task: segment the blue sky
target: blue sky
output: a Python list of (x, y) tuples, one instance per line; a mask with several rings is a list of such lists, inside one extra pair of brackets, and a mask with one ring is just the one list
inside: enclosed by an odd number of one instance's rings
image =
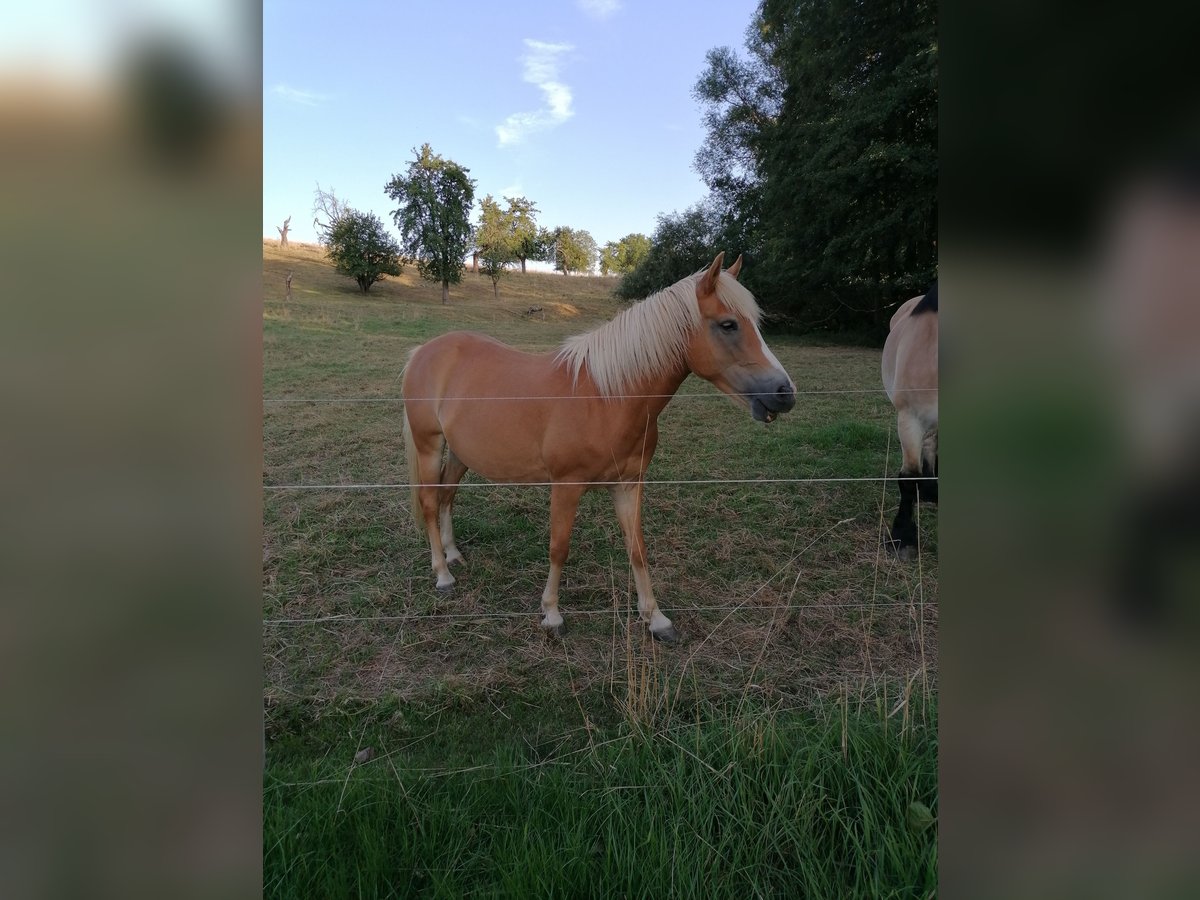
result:
[(685, 209), (707, 193), (691, 163), (703, 139), (699, 106), (690, 94), (710, 48), (725, 44), (740, 49), (757, 0), (712, 3), (677, 0), (561, 0), (557, 2), (439, 2), (287, 3), (268, 0), (263, 11), (263, 236), (277, 237), (276, 226), (291, 214), (293, 239), (313, 242), (311, 205), (317, 181), (357, 208), (374, 211), (394, 231), (383, 185), (413, 158), (412, 149), (428, 141), (436, 152), (467, 167), (477, 183), (476, 195), (524, 195), (538, 204), (540, 225), (585, 228), (600, 245), (633, 232), (652, 234), (657, 214)]

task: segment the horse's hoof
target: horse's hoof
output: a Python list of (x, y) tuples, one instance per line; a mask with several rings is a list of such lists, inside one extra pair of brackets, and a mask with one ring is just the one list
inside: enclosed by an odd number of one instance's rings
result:
[(658, 631), (651, 631), (651, 636), (658, 641), (670, 645), (678, 643), (681, 639), (681, 635), (677, 629), (672, 625)]
[(466, 561), (462, 555), (457, 555), (453, 557), (448, 556), (446, 561), (448, 566), (460, 566)]
[(453, 582), (445, 585), (436, 585), (436, 591), (441, 594), (446, 595), (453, 594), (455, 586)]
[(563, 640), (567, 634), (565, 624), (559, 624), (552, 626), (543, 626), (543, 629), (548, 637), (559, 640)]
[(888, 555), (893, 557), (900, 561), (905, 562), (911, 561), (916, 558), (916, 546), (912, 544), (904, 544), (895, 539), (884, 539), (882, 543), (884, 548)]

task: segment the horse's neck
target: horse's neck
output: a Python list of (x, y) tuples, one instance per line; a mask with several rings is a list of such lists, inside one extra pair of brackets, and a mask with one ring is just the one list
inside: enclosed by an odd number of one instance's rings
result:
[(630, 386), (626, 393), (626, 397), (622, 402), (629, 406), (631, 414), (637, 418), (655, 421), (677, 392), (689, 373), (685, 365), (681, 364), (678, 368), (647, 377)]

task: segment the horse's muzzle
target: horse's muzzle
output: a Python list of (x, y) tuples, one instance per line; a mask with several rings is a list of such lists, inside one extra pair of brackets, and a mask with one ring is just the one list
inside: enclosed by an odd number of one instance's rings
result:
[(750, 397), (750, 404), (752, 416), (757, 422), (771, 423), (779, 414), (789, 412), (795, 406), (795, 390), (789, 379), (781, 382), (777, 382), (772, 390), (752, 393)]

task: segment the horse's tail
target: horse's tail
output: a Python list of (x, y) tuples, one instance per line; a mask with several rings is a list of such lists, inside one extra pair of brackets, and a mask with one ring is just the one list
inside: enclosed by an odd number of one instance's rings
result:
[[(413, 436), (406, 403), (404, 409), (403, 432), (410, 490), (410, 510), (419, 532), (425, 526), (419, 503), (418, 488), (420, 481), (420, 474), (415, 442)], [(410, 352), (404, 366), (402, 377), (402, 396), (408, 398), (405, 388), (408, 372), (408, 367), (413, 357), (420, 348), (419, 346)]]

